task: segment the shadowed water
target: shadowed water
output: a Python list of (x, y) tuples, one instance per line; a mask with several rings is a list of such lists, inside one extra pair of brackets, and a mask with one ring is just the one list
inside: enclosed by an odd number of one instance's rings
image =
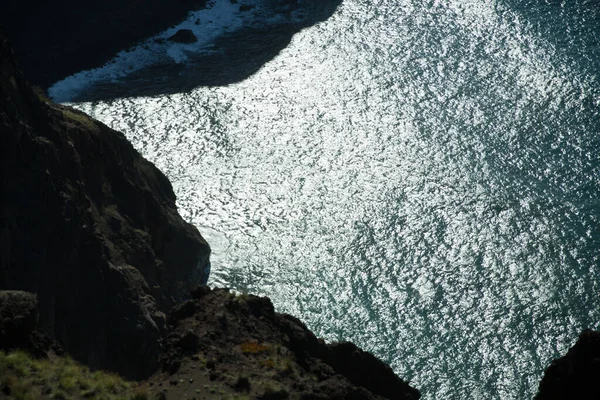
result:
[(173, 182), (182, 214), (200, 228), (214, 249), (212, 283), (270, 296), (278, 309), (296, 315), (327, 340), (348, 339), (375, 353), (422, 391), (426, 399), (521, 399), (533, 397), (542, 373), (552, 358), (567, 350), (584, 327), (599, 328), (600, 162), (599, 10), (595, 2), (491, 1), (377, 1), (345, 0), (329, 20), (295, 34), (288, 46), (245, 81), (221, 87), (202, 87), (188, 93), (77, 104), (80, 108), (126, 134), (140, 151), (166, 173)]
[[(248, 0), (239, 3), (220, 0), (207, 3), (207, 9), (192, 13), (189, 18), (177, 27), (194, 30), (199, 42), (191, 44), (177, 44), (166, 40), (176, 29), (172, 29), (121, 54), (115, 65), (104, 68), (115, 70), (108, 79), (97, 79), (101, 72), (90, 71), (77, 79), (66, 78), (67, 86), (71, 85), (70, 80), (74, 80), (77, 91), (69, 92), (67, 98), (61, 93), (56, 94), (50, 89), (51, 94), (59, 100), (79, 101), (106, 101), (122, 97), (163, 95), (187, 92), (201, 86), (222, 86), (242, 81), (256, 72), (288, 45), (296, 32), (331, 17), (342, 0), (311, 0), (300, 2), (292, 0)], [(251, 10), (240, 11), (240, 4), (247, 5)]]

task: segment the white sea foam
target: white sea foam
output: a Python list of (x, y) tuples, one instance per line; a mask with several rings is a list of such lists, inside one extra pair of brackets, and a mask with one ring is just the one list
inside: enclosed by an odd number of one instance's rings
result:
[[(183, 63), (188, 59), (188, 54), (209, 51), (214, 51), (212, 44), (216, 38), (230, 32), (259, 23), (275, 22), (263, 12), (265, 6), (263, 0), (246, 0), (242, 3), (254, 7), (249, 10), (240, 12), (240, 4), (232, 4), (230, 0), (214, 0), (204, 9), (190, 12), (186, 20), (152, 37), (129, 49), (119, 52), (113, 59), (103, 66), (98, 68), (79, 72), (56, 83), (48, 89), (49, 96), (56, 102), (68, 102), (81, 91), (98, 82), (107, 81), (116, 82), (133, 72), (160, 62), (174, 62), (178, 64)], [(165, 40), (181, 29), (191, 29), (198, 39), (197, 43), (187, 44), (176, 43)]]

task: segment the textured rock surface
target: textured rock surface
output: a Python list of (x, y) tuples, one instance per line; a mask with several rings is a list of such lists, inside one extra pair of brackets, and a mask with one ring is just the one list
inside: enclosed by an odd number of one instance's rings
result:
[(155, 34), (184, 19), (189, 11), (204, 7), (206, 0), (109, 0), (94, 2), (71, 0), (51, 1), (33, 0), (1, 0), (0, 5), (0, 24), (4, 26), (27, 76), (34, 84), (45, 88), (54, 82), (81, 70), (98, 67), (107, 62), (117, 53)]
[(26, 350), (35, 355), (41, 357), (47, 357), (51, 353), (54, 355), (62, 355), (64, 352), (60, 345), (47, 335), (38, 330), (39, 317), (37, 296), (31, 293), (22, 291), (6, 291), (0, 290), (0, 350), (9, 351), (17, 349), (22, 350)]
[(580, 336), (577, 342), (564, 356), (557, 359), (547, 368), (540, 384), (536, 400), (559, 400), (582, 399), (600, 399), (600, 331), (585, 330)]
[(201, 281), (200, 270), (208, 260), (210, 249), (196, 229), (183, 221), (178, 214), (171, 185), (163, 174), (137, 153), (123, 135), (73, 109), (50, 103), (34, 93), (17, 69), (7, 41), (0, 33), (0, 158), (1, 162), (0, 201), (0, 289), (25, 290), (38, 295), (40, 329), (56, 338), (74, 357), (91, 365), (115, 370), (129, 377), (142, 377), (154, 371), (160, 351), (165, 319), (163, 312), (185, 296), (191, 286)]
[(224, 289), (211, 290), (206, 287), (200, 287), (193, 292), (194, 299), (176, 306), (169, 314), (170, 332), (166, 340), (165, 352), (162, 360), (164, 372), (153, 377), (150, 381), (154, 387), (168, 388), (165, 393), (167, 399), (181, 398), (190, 393), (204, 393), (205, 386), (217, 393), (234, 394), (239, 391), (249, 398), (308, 399), (419, 399), (419, 392), (397, 377), (388, 366), (370, 354), (349, 343), (326, 344), (315, 336), (302, 322), (290, 315), (276, 313), (269, 299), (248, 295), (236, 295)]

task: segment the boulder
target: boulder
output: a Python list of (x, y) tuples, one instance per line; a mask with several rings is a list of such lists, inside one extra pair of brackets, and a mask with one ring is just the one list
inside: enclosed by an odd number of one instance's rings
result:
[(5, 350), (8, 349), (25, 347), (29, 341), (30, 336), (37, 326), (38, 322), (38, 303), (36, 295), (27, 292), (19, 291), (0, 291), (0, 348)]
[(168, 38), (168, 40), (174, 42), (178, 43), (187, 44), (194, 43), (198, 41), (197, 37), (194, 34), (192, 30), (188, 29), (180, 29), (173, 35)]

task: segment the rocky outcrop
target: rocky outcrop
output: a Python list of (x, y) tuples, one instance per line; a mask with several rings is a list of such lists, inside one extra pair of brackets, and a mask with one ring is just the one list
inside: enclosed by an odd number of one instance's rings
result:
[(39, 316), (37, 296), (31, 293), (22, 291), (4, 291), (0, 290), (0, 350), (6, 351), (17, 350), (26, 350), (39, 357), (46, 357), (52, 353), (54, 355), (63, 355), (64, 352), (60, 345), (47, 335), (38, 330)]
[[(170, 332), (166, 341), (165, 352), (162, 360), (164, 372), (149, 380), (154, 386), (171, 387), (165, 391), (166, 398), (181, 398), (185, 392), (202, 391), (202, 379), (207, 376), (209, 384), (215, 387), (216, 392), (242, 392), (250, 398), (297, 399), (420, 399), (419, 392), (397, 377), (389, 367), (371, 354), (362, 350), (350, 343), (327, 344), (316, 337), (301, 321), (290, 315), (275, 313), (271, 300), (251, 295), (237, 295), (225, 289), (211, 290), (207, 287), (199, 287), (193, 293), (193, 299), (177, 306), (169, 314)], [(194, 385), (200, 385), (197, 390)]]
[(0, 25), (4, 26), (27, 76), (35, 84), (45, 88), (57, 81), (84, 69), (96, 68), (107, 62), (117, 53), (183, 20), (190, 10), (203, 8), (207, 0), (120, 0), (88, 1), (69, 0), (53, 1), (31, 0), (3, 0), (0, 4)]
[(5, 349), (26, 347), (30, 336), (37, 327), (38, 321), (37, 297), (33, 294), (20, 291), (0, 291), (0, 347)]
[(564, 356), (554, 360), (546, 370), (539, 387), (538, 393), (534, 400), (559, 400), (582, 399), (600, 399), (600, 385), (598, 379), (600, 375), (600, 331), (585, 330), (580, 336), (577, 342)]
[(194, 34), (191, 29), (179, 29), (175, 34), (168, 38), (168, 40), (173, 42), (180, 43), (188, 44), (190, 43), (194, 43), (198, 41), (197, 37)]
[(55, 338), (76, 358), (92, 366), (108, 368), (133, 378), (143, 377), (153, 372), (157, 364), (166, 320), (163, 312), (185, 297), (191, 286), (202, 281), (202, 271), (208, 260), (210, 249), (196, 229), (182, 220), (177, 211), (173, 190), (167, 178), (135, 150), (122, 134), (74, 109), (53, 104), (33, 92), (17, 68), (7, 41), (0, 32), (0, 158), (1, 162), (0, 199), (0, 289), (25, 290), (36, 294), (39, 301), (39, 328)]

